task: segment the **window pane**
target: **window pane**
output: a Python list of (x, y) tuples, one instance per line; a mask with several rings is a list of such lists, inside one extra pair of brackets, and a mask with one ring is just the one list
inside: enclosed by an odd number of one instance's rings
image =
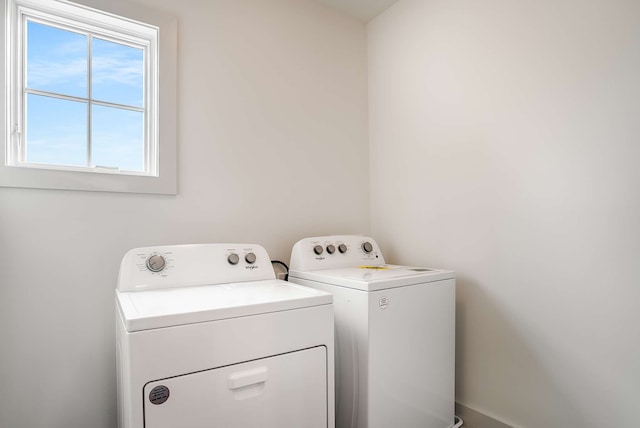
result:
[(27, 136), (26, 149), (26, 162), (33, 163), (42, 163), (60, 165), (87, 166), (87, 107), (86, 103), (71, 101), (49, 97), (30, 94), (27, 96), (26, 123)]
[(118, 167), (123, 170), (144, 171), (144, 140), (143, 113), (129, 110), (93, 105), (92, 110), (92, 159), (93, 165), (112, 167)]
[(27, 21), (27, 87), (33, 89), (80, 97), (87, 97), (87, 36), (30, 21)]
[(96, 100), (138, 107), (143, 107), (143, 50), (97, 38), (94, 38), (92, 44), (92, 98)]

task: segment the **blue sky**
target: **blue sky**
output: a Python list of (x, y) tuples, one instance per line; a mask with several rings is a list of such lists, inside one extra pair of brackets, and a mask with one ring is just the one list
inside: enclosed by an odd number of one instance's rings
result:
[[(88, 36), (29, 21), (27, 29), (27, 88), (81, 98), (88, 98)], [(30, 94), (27, 99), (27, 162), (82, 166), (86, 166), (87, 148), (87, 124), (88, 102), (71, 101), (52, 97)], [(143, 107), (143, 50), (94, 37), (92, 41), (92, 96), (94, 100), (136, 107)], [(120, 108), (92, 105), (92, 165), (107, 166), (139, 171), (143, 169), (143, 113)]]

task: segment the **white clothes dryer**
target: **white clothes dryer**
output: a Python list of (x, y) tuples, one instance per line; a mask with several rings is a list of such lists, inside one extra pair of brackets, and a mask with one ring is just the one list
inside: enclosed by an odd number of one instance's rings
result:
[(334, 428), (334, 333), (332, 296), (328, 293), (276, 279), (268, 254), (261, 246), (244, 244), (204, 244), (140, 248), (129, 251), (122, 260), (116, 293), (117, 329), (118, 418), (120, 428), (268, 428)]
[(451, 271), (385, 264), (383, 255), (374, 239), (361, 236), (327, 236), (303, 239), (293, 246), (290, 265), (289, 281), (333, 293), (336, 330), (336, 428), (448, 428), (454, 426), (455, 314), (455, 275)]

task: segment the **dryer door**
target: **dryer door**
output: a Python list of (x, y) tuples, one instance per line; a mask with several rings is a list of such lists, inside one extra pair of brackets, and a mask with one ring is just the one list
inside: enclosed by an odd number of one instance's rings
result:
[(147, 383), (144, 388), (144, 412), (145, 428), (259, 428), (327, 428), (327, 354), (324, 346), (308, 349), (185, 375)]

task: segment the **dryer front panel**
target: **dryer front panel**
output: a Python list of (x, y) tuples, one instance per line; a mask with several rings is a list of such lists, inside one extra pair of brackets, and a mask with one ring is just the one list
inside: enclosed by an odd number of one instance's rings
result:
[(327, 428), (327, 353), (324, 345), (313, 348), (147, 383), (144, 388), (144, 428), (253, 428), (257, 427), (268, 428)]

